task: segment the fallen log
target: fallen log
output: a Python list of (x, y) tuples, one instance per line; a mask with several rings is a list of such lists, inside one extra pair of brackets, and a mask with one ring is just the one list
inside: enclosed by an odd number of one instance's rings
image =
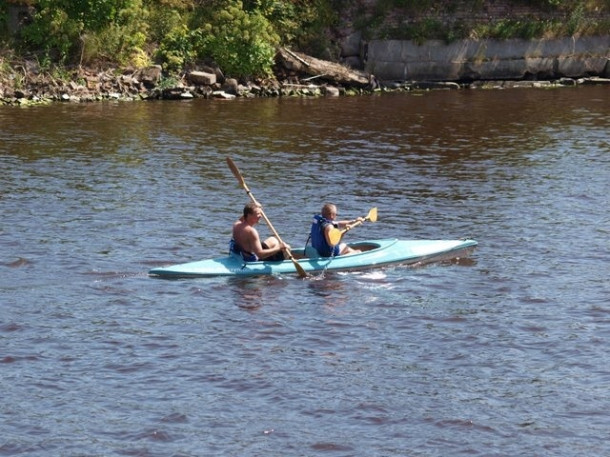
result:
[(318, 78), (339, 85), (359, 87), (366, 87), (372, 84), (374, 77), (368, 73), (350, 68), (338, 63), (322, 60), (284, 48), (279, 48), (276, 57), (276, 62), (288, 71), (304, 76), (310, 76), (310, 79)]

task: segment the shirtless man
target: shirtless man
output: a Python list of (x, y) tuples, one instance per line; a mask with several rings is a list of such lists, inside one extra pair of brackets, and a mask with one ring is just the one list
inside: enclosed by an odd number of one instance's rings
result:
[(276, 237), (270, 237), (261, 243), (258, 232), (254, 227), (259, 221), (262, 216), (262, 212), (259, 206), (251, 202), (245, 205), (242, 216), (233, 224), (232, 233), (232, 239), (230, 245), (230, 251), (237, 254), (241, 255), (245, 262), (250, 262), (264, 260), (279, 261), (284, 260), (284, 251), (291, 247), (284, 243), (280, 243)]

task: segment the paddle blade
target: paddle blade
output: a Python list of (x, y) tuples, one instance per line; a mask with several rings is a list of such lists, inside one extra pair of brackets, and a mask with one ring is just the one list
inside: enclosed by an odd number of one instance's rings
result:
[(293, 263), (298, 274), (301, 278), (305, 278), (309, 276), (308, 275), (306, 271), (304, 269), (292, 255), (290, 254), (289, 256)]
[(374, 207), (369, 212), (366, 218), (372, 222), (376, 222), (377, 220), (377, 209), (378, 208)]
[(331, 245), (337, 245), (340, 241), (343, 234), (341, 230), (334, 228), (330, 230), (329, 235), (329, 240)]
[(227, 163), (233, 174), (239, 182), (241, 187), (248, 191), (248, 189), (244, 179), (239, 170), (233, 161), (230, 157), (226, 157), (226, 159)]

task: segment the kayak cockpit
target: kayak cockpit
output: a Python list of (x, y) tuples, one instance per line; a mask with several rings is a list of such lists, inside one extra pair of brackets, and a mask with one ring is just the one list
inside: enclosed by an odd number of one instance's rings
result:
[[(319, 259), (324, 257), (320, 256), (317, 250), (312, 246), (306, 246), (305, 248), (290, 250), (293, 256), (296, 260)], [(360, 251), (360, 253), (368, 252), (381, 247), (380, 243), (370, 242), (359, 242), (347, 244), (352, 248)]]

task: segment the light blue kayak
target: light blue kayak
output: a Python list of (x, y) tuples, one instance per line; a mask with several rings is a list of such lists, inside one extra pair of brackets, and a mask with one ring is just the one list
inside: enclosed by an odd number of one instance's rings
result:
[[(467, 256), (476, 248), (477, 242), (471, 239), (453, 240), (412, 240), (383, 239), (349, 243), (351, 247), (362, 251), (361, 253), (330, 258), (318, 257), (316, 251), (312, 256), (312, 248), (291, 250), (294, 257), (307, 273), (326, 271), (343, 271), (362, 270), (394, 265), (402, 265), (423, 264)], [(232, 254), (225, 257), (154, 268), (149, 271), (149, 275), (164, 278), (175, 278), (233, 276), (276, 275), (297, 274), (295, 266), (291, 260), (246, 262), (238, 255)]]

